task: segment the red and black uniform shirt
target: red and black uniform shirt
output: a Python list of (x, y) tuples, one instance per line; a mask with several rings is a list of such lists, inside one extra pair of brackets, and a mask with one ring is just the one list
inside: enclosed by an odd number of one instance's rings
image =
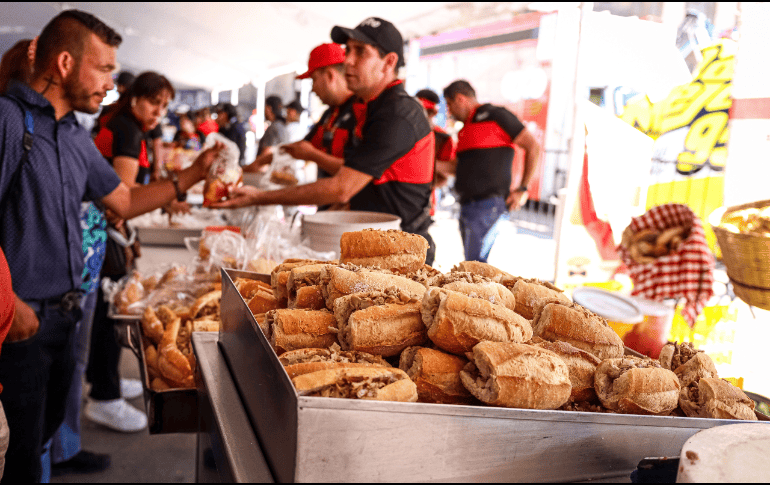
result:
[(433, 130), (435, 138), (435, 159), (438, 161), (450, 161), (454, 159), (456, 155), (456, 144), (453, 138), (441, 128), (434, 125)]
[(97, 147), (104, 157), (112, 163), (113, 157), (124, 156), (139, 160), (139, 171), (137, 177), (137, 183), (144, 184), (150, 171), (150, 166), (147, 153), (145, 132), (142, 131), (139, 121), (131, 114), (120, 113), (111, 118), (103, 125), (94, 141)]
[(469, 117), (458, 134), (456, 179), (455, 186), (462, 203), (494, 196), (501, 196), (506, 198), (509, 194), (511, 181), (511, 167), (514, 155), (513, 141), (525, 128), (521, 121), (511, 112), (502, 107), (485, 104), (479, 106)]
[[(353, 105), (355, 101), (355, 96), (351, 95), (342, 105), (334, 107), (330, 107), (325, 111), (320, 119), (311, 129), (304, 140), (310, 142), (315, 148), (335, 157), (344, 158), (344, 150), (349, 138), (350, 133), (355, 129), (356, 124), (355, 117), (353, 113)], [(332, 175), (320, 168), (318, 169), (318, 178), (325, 178)]]
[(418, 100), (407, 94), (401, 81), (395, 81), (376, 98), (367, 103), (357, 102), (353, 107), (357, 123), (344, 152), (345, 166), (374, 177), (372, 181), (350, 200), (351, 210), (382, 212), (397, 215), (402, 219), (401, 229), (408, 232), (425, 232), (430, 224), (429, 208), (434, 165), (435, 144), (433, 131)]

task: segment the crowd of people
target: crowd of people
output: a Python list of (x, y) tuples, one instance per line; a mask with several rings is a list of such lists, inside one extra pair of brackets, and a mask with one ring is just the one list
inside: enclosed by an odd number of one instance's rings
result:
[[(159, 72), (121, 73), (117, 80), (120, 97), (116, 103), (100, 111), (105, 94), (111, 89), (121, 35), (92, 14), (67, 9), (49, 22), (37, 38), (21, 42), (5, 54), (0, 65), (0, 281), (0, 455), (5, 457), (3, 481), (41, 481), (52, 464), (54, 473), (99, 471), (110, 465), (108, 456), (81, 448), (79, 433), (83, 376), (92, 384), (84, 416), (121, 432), (145, 429), (148, 418), (125, 400), (141, 392), (141, 383), (119, 378), (119, 352), (100, 282), (103, 278), (118, 279), (130, 271), (140, 249), (126, 220), (161, 207), (170, 213), (189, 211), (184, 192), (205, 177), (222, 144), (200, 152), (191, 167), (161, 177), (162, 120), (175, 93), (173, 85)], [(430, 245), (427, 262), (433, 264), (436, 245), (429, 233), (435, 204), (433, 193), (453, 175), (461, 206), (460, 225), (466, 260), (485, 261), (494, 241), (495, 223), (524, 204), (540, 157), (540, 146), (519, 119), (504, 107), (480, 103), (468, 81), (455, 80), (442, 91), (450, 115), (464, 124), (455, 139), (433, 123), (442, 98), (427, 88), (410, 97), (398, 72), (405, 65), (401, 32), (389, 21), (372, 16), (353, 28), (333, 27), (330, 41), (310, 51), (308, 70), (297, 78), (312, 79), (312, 91), (328, 108), (307, 134), (297, 123), (304, 109), (296, 100), (285, 106), (279, 96), (267, 96), (264, 113), (269, 125), (260, 139), (254, 160), (246, 160), (246, 134), (235, 107), (230, 103), (179, 114), (174, 146), (200, 151), (211, 132), (218, 132), (238, 145), (245, 172), (258, 172), (271, 163), (278, 147), (296, 159), (314, 162), (318, 167), (317, 182), (268, 192), (249, 186), (231, 188), (229, 198), (212, 206), (223, 208), (271, 204), (319, 206), (319, 210), (336, 209), (384, 212), (400, 216), (402, 230), (425, 237)], [(520, 186), (511, 187), (514, 144), (527, 152)], [(100, 115), (92, 130), (79, 124), (74, 112)]]

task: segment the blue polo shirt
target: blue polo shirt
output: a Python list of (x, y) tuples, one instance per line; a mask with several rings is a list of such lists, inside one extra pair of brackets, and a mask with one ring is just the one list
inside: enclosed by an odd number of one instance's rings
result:
[[(11, 192), (0, 212), (0, 245), (6, 255), (11, 272), (14, 291), (21, 299), (30, 300), (56, 297), (81, 287), (84, 262), (80, 221), (81, 202), (101, 199), (117, 188), (121, 180), (96, 148), (88, 132), (78, 124), (72, 112), (56, 121), (53, 107), (43, 96), (24, 84), (13, 81), (6, 94), (22, 102), (34, 119), (33, 145), (29, 155), (29, 160), (20, 173), (17, 194)], [(22, 138), (24, 132), (23, 115), (16, 102), (0, 96), (0, 200), (6, 197), (10, 183), (19, 166), (23, 152)]]

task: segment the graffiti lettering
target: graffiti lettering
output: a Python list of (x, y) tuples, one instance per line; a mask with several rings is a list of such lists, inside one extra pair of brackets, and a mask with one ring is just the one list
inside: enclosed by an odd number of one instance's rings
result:
[(720, 110), (719, 112), (709, 113), (698, 118), (692, 124), (685, 139), (684, 146), (685, 151), (682, 151), (677, 158), (677, 172), (684, 174), (688, 174), (693, 173), (701, 168), (708, 161), (711, 154), (726, 128), (728, 120), (728, 115)]

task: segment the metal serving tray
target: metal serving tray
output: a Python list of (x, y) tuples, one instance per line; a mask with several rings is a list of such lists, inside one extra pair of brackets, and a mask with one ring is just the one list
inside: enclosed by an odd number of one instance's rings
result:
[(139, 239), (143, 245), (170, 246), (176, 246), (185, 247), (185, 238), (192, 237), (200, 237), (203, 229), (175, 228), (138, 227), (135, 227)]
[(223, 269), (222, 321), (219, 343), (270, 468), (277, 481), (376, 482), (389, 481), (576, 481), (612, 477), (628, 477), (642, 459), (652, 456), (676, 456), (687, 439), (700, 430), (736, 422), (728, 420), (514, 409), (492, 407), (331, 399), (298, 396), (288, 376), (233, 283), (233, 278), (242, 277), (266, 281), (270, 275)]
[(138, 319), (130, 322), (120, 322), (116, 327), (116, 334), (121, 345), (133, 351), (139, 361), (140, 377), (144, 390), (144, 399), (148, 420), (149, 434), (181, 433), (192, 433), (198, 431), (198, 404), (197, 389), (174, 389), (159, 391), (151, 389), (146, 363), (144, 349), (142, 345), (140, 321)]

